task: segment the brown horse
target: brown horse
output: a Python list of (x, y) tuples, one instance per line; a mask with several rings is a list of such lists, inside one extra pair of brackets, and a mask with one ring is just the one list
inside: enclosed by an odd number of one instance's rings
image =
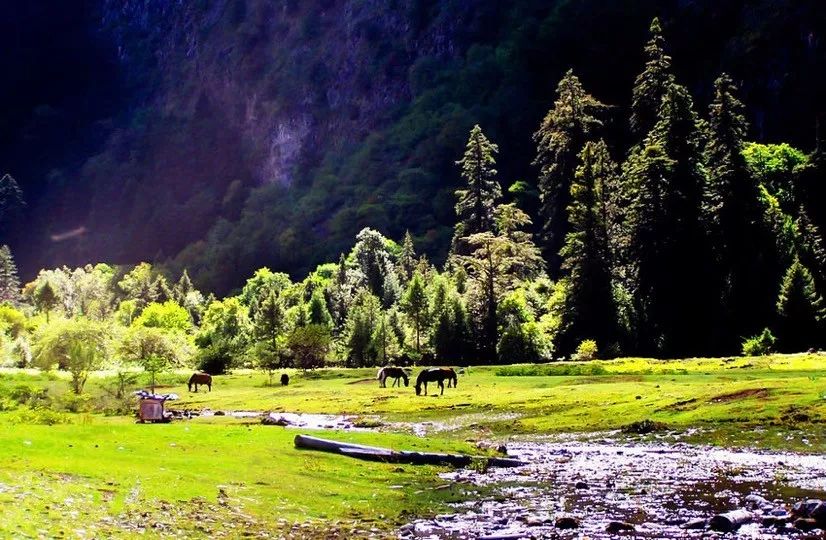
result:
[(212, 380), (212, 376), (206, 373), (193, 373), (188, 382), (188, 389), (191, 393), (193, 390), (193, 385), (195, 388), (194, 392), (198, 392), (198, 385), (206, 385), (211, 393)]
[(448, 387), (451, 387), (451, 381), (454, 388), (457, 384), (457, 376), (455, 371), (451, 368), (428, 368), (419, 373), (415, 387), (416, 395), (421, 395), (422, 385), (424, 388), (424, 395), (427, 395), (427, 382), (437, 382), (440, 389), (440, 395), (444, 394), (444, 381), (448, 380)]
[(380, 369), (377, 374), (377, 378), (380, 382), (380, 388), (386, 388), (386, 379), (391, 378), (395, 379), (392, 386), (401, 386), (400, 379), (403, 379), (406, 388), (409, 384), (409, 377), (403, 368), (390, 366), (387, 366)]

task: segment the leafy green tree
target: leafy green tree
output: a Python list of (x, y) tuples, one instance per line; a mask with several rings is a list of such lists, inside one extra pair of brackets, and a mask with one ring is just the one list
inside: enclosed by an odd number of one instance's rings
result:
[(714, 293), (721, 303), (720, 318), (714, 326), (720, 330), (720, 343), (728, 349), (737, 348), (737, 337), (752, 334), (762, 328), (772, 315), (773, 297), (770, 293), (779, 279), (777, 261), (773, 259), (774, 240), (764, 220), (758, 185), (750, 172), (743, 154), (744, 142), (747, 129), (742, 103), (737, 99), (734, 83), (728, 75), (721, 75), (715, 83), (715, 93), (710, 109), (705, 159), (708, 166), (708, 177), (704, 197), (705, 220), (709, 229), (717, 271)]
[(132, 326), (141, 327), (158, 328), (166, 330), (184, 333), (190, 332), (193, 328), (192, 321), (188, 311), (171, 299), (163, 303), (152, 303), (147, 306), (136, 319), (132, 322)]
[(50, 314), (57, 306), (59, 302), (57, 295), (53, 287), (49, 281), (45, 281), (35, 289), (33, 300), (34, 300), (34, 304), (38, 311), (45, 313), (47, 325), (49, 322)]
[(472, 339), (472, 330), (468, 312), (458, 295), (453, 294), (445, 300), (444, 308), (439, 310), (431, 337), (436, 361), (443, 363), (456, 363), (461, 364), (469, 362), (476, 358), (475, 348)]
[(219, 301), (215, 301), (210, 304), (204, 314), (201, 327), (195, 338), (195, 342), (199, 349), (199, 367), (208, 373), (217, 374), (222, 373), (244, 358), (248, 347), (251, 330), (251, 326), (246, 308), (241, 303), (237, 297), (232, 297)]
[(172, 368), (183, 366), (192, 354), (187, 340), (181, 335), (160, 327), (138, 325), (129, 329), (124, 335), (118, 346), (117, 351), (119, 355), (125, 362), (141, 366), (150, 376), (150, 386), (153, 394), (155, 390), (157, 374)]
[(380, 299), (385, 297), (384, 285), (387, 274), (393, 271), (392, 257), (387, 247), (389, 242), (381, 233), (369, 228), (365, 228), (358, 233), (353, 251), (353, 256), (365, 278), (368, 287), (371, 293)]
[(522, 230), (531, 224), (529, 217), (513, 205), (500, 205), (495, 213), (497, 232), (485, 232), (471, 235), (463, 240), (472, 251), (468, 256), (459, 256), (458, 260), (467, 270), (469, 277), (473, 281), (478, 299), (476, 308), (478, 314), (479, 352), (488, 362), (496, 359), (496, 346), (498, 342), (497, 311), (498, 304), (503, 295), (523, 281), (535, 278), (542, 272), (544, 264), (538, 249), (533, 242), (529, 234)]
[(616, 175), (616, 167), (603, 140), (586, 143), (580, 156), (581, 164), (577, 169), (574, 182), (571, 187), (571, 204), (568, 209), (571, 230), (566, 237), (566, 242), (561, 251), (563, 271), (567, 272), (569, 288), (566, 297), (564, 330), (557, 335), (556, 350), (565, 355), (572, 353), (577, 343), (587, 338), (595, 338), (603, 344), (617, 340), (617, 309), (614, 301), (608, 238), (608, 188), (612, 183), (612, 177)]
[(320, 325), (311, 324), (306, 326), (294, 329), (288, 338), (287, 345), (293, 356), (298, 367), (304, 370), (315, 369), (324, 366), (325, 359), (330, 347), (331, 341), (330, 333), (327, 327)]
[(824, 323), (826, 319), (826, 307), (821, 296), (816, 292), (813, 278), (808, 269), (796, 258), (783, 278), (776, 306), (780, 321), (779, 339), (782, 350), (790, 352), (798, 352), (823, 343)]
[(801, 168), (806, 166), (808, 158), (804, 152), (785, 143), (777, 144), (762, 144), (754, 142), (744, 144), (743, 154), (752, 175), (758, 182), (766, 187), (772, 195), (778, 199), (784, 211), (788, 213), (794, 212), (800, 203), (796, 198), (795, 187), (796, 175)]
[(308, 320), (310, 325), (318, 325), (328, 327), (328, 328), (332, 326), (332, 319), (327, 307), (322, 290), (316, 290), (313, 294), (309, 303), (308, 314)]
[(141, 309), (148, 304), (157, 301), (159, 296), (158, 283), (155, 278), (152, 267), (149, 263), (143, 262), (136, 266), (121, 279), (118, 283), (119, 288), (127, 298), (135, 300)]
[(34, 353), (35, 363), (42, 369), (47, 370), (56, 367), (70, 372), (72, 389), (75, 394), (81, 394), (90, 373), (101, 368), (109, 354), (110, 343), (112, 338), (111, 331), (105, 323), (81, 318), (55, 321), (45, 327), (37, 337)]
[(269, 294), (262, 303), (253, 318), (253, 332), (254, 338), (258, 341), (266, 342), (274, 352), (278, 350), (278, 339), (285, 329), (285, 316), (283, 307), (273, 290)]
[(492, 230), (495, 205), (501, 197), (501, 186), (496, 178), (497, 174), (495, 156), (499, 147), (488, 140), (477, 123), (471, 130), (463, 158), (457, 162), (461, 169), (461, 176), (466, 186), (456, 191), (457, 201), (455, 211), (457, 216), (452, 251), (461, 254), (467, 254), (462, 239), (468, 236)]
[(251, 315), (254, 316), (259, 305), (272, 293), (278, 296), (292, 285), (291, 281), (288, 275), (280, 272), (276, 273), (272, 272), (269, 268), (264, 267), (257, 270), (251, 279), (249, 279), (244, 286), (240, 296), (241, 301), (244, 305), (249, 306)]
[(381, 316), (380, 301), (367, 291), (362, 291), (353, 303), (348, 316), (347, 329), (347, 362), (350, 367), (361, 367), (374, 365), (376, 361), (375, 350), (373, 346), (373, 336)]
[(577, 77), (569, 70), (557, 86), (557, 98), (553, 108), (547, 113), (533, 139), (537, 145), (537, 156), (533, 164), (539, 168), (538, 186), (540, 197), (541, 246), (551, 274), (556, 277), (560, 264), (559, 252), (568, 228), (566, 210), (570, 202), (570, 190), (578, 160), (578, 155), (584, 145), (603, 124), (599, 117), (605, 106), (585, 91)]
[(673, 84), (674, 78), (671, 68), (671, 58), (665, 51), (666, 46), (659, 19), (654, 17), (650, 26), (650, 32), (651, 36), (645, 47), (646, 64), (644, 70), (636, 78), (633, 90), (630, 124), (633, 132), (641, 141), (657, 122), (662, 99), (669, 87)]
[(421, 355), (421, 339), (428, 317), (428, 312), (429, 302), (420, 273), (415, 273), (409, 283), (402, 300), (401, 307), (403, 311), (413, 325), (416, 339), (416, 352)]
[(6, 302), (15, 305), (19, 304), (21, 297), (21, 287), (16, 265), (10, 249), (7, 245), (0, 246), (0, 302)]

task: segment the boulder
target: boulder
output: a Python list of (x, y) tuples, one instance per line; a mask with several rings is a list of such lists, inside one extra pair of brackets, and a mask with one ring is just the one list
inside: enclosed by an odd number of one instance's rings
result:
[(615, 534), (621, 532), (631, 531), (635, 531), (635, 526), (631, 523), (616, 521), (610, 521), (606, 527), (606, 532), (610, 534)]
[(817, 523), (814, 519), (810, 518), (799, 518), (794, 521), (794, 527), (800, 530), (805, 531), (810, 531), (817, 528)]
[(688, 521), (681, 526), (684, 529), (690, 530), (694, 530), (705, 529), (707, 525), (707, 520), (700, 518), (694, 519)]
[(558, 516), (555, 521), (555, 527), (559, 529), (574, 529), (579, 527), (579, 521), (575, 517), (568, 515), (564, 515), (562, 516)]

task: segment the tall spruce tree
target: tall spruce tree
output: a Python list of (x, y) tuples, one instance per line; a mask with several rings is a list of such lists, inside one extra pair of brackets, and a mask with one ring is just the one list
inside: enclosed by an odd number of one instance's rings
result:
[(0, 241), (4, 240), (9, 230), (20, 218), (25, 205), (22, 191), (15, 179), (9, 174), (4, 174), (0, 180)]
[(412, 236), (408, 229), (405, 234), (398, 260), (398, 269), (405, 282), (409, 281), (412, 277), (417, 264), (417, 258)]
[(461, 175), (467, 187), (456, 191), (458, 200), (455, 206), (457, 216), (452, 251), (457, 254), (467, 254), (467, 247), (463, 242), (463, 238), (493, 229), (493, 214), (496, 203), (502, 194), (500, 185), (496, 177), (497, 173), (495, 155), (498, 151), (498, 146), (490, 141), (484, 134), (478, 124), (471, 129), (463, 158), (457, 162), (461, 169)]
[(539, 168), (538, 186), (540, 197), (541, 248), (552, 276), (557, 276), (561, 261), (559, 255), (568, 228), (566, 210), (570, 202), (570, 190), (578, 160), (578, 156), (584, 145), (602, 125), (599, 115), (605, 106), (585, 91), (577, 77), (569, 70), (557, 86), (557, 98), (553, 108), (547, 113), (533, 139), (537, 145), (537, 156), (533, 164)]
[(21, 288), (16, 265), (10, 249), (7, 245), (3, 245), (0, 249), (0, 303), (9, 303), (13, 305), (19, 304), (21, 297)]
[(783, 278), (776, 306), (780, 318), (779, 345), (782, 351), (791, 352), (800, 352), (823, 344), (824, 322), (826, 318), (826, 310), (822, 297), (816, 292), (813, 278), (809, 270), (796, 258)]
[(632, 131), (636, 136), (638, 141), (644, 138), (657, 122), (661, 101), (667, 90), (673, 83), (674, 79), (671, 69), (671, 58), (666, 52), (666, 46), (659, 19), (655, 17), (650, 26), (650, 32), (651, 36), (645, 47), (646, 64), (644, 69), (637, 77), (634, 83), (630, 122)]
[(775, 242), (764, 219), (758, 184), (751, 174), (742, 152), (747, 129), (743, 105), (736, 96), (736, 88), (730, 77), (724, 74), (717, 79), (707, 127), (705, 157), (708, 170), (708, 180), (704, 194), (703, 209), (716, 264), (715, 296), (720, 298), (721, 310), (715, 310), (721, 317), (716, 323), (719, 345), (734, 350), (740, 335), (751, 335), (760, 330), (771, 317), (774, 305), (772, 293), (778, 280), (774, 249)]
[[(707, 332), (698, 330), (698, 321), (705, 321), (703, 310), (707, 308), (709, 276), (700, 261), (708, 260), (709, 254), (702, 219), (702, 198), (706, 174), (702, 162), (702, 140), (699, 118), (694, 110), (691, 96), (683, 86), (672, 83), (665, 89), (655, 124), (642, 144), (633, 150), (625, 173), (633, 178), (623, 185), (632, 192), (627, 198), (635, 201), (630, 210), (642, 215), (628, 216), (632, 241), (630, 258), (634, 260), (634, 282), (631, 287), (638, 307), (637, 344), (650, 353), (680, 355), (698, 353), (705, 348), (702, 337)], [(667, 159), (668, 167), (645, 163), (651, 159), (656, 160)], [(662, 177), (652, 177), (650, 173), (655, 171)]]
[(564, 355), (572, 354), (577, 344), (586, 339), (595, 339), (602, 347), (617, 341), (617, 311), (613, 296), (610, 255), (608, 241), (608, 216), (610, 212), (606, 188), (611, 185), (616, 174), (616, 167), (603, 140), (594, 143), (588, 141), (580, 154), (581, 164), (578, 168), (571, 189), (572, 201), (568, 208), (568, 218), (571, 228), (561, 252), (563, 270), (566, 274), (568, 287), (565, 297), (565, 320), (557, 336), (556, 351)]

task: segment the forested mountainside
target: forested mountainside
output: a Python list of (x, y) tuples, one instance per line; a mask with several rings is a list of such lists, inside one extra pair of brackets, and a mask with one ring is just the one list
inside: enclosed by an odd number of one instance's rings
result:
[(504, 188), (524, 180), (507, 194), (531, 214), (537, 213), (534, 133), (554, 101), (557, 81), (571, 67), (591, 95), (612, 107), (602, 134), (616, 159), (624, 158), (633, 140), (627, 123), (632, 86), (644, 63), (643, 48), (652, 16), (660, 16), (677, 80), (689, 89), (701, 111), (713, 98), (713, 82), (722, 70), (731, 74), (748, 111), (749, 138), (761, 142), (788, 142), (808, 152), (814, 149), (816, 117), (823, 112), (826, 24), (821, 1), (603, 0), (436, 1), (432, 0), (204, 0), (192, 2), (88, 0), (72, 3), (43, 1), (10, 5), (1, 18), (4, 111), (0, 117), (0, 166), (21, 184), (27, 207), (6, 235), (27, 279), (41, 267), (95, 261), (160, 263), (176, 273), (187, 267), (200, 287), (222, 293), (239, 286), (262, 265), (299, 275), (349, 249), (354, 234), (369, 226), (397, 239), (409, 228), (418, 248), (438, 260), (446, 254), (453, 236), (455, 192), (461, 181), (456, 163), (474, 123), (499, 145), (498, 170)]

